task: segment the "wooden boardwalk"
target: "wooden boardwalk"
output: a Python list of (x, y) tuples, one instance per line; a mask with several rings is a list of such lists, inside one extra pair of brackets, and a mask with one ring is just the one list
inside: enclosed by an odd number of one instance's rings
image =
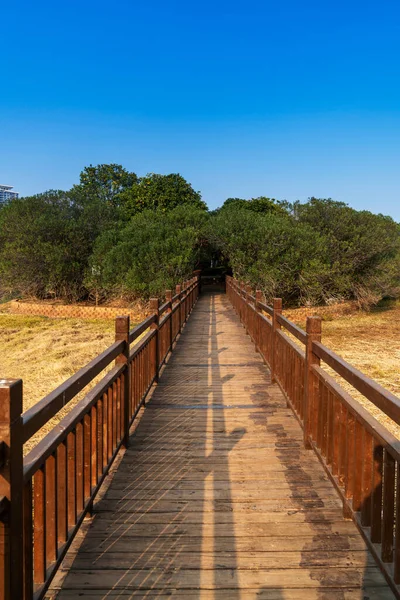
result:
[(224, 599), (314, 600), (392, 599), (392, 594), (352, 521), (343, 519), (341, 503), (313, 451), (303, 450), (302, 430), (278, 387), (271, 384), (269, 373), (225, 295), (202, 294), (131, 439), (131, 444), (118, 466), (114, 467), (108, 489), (96, 505), (93, 519), (71, 548), (47, 596), (62, 600), (84, 598), (96, 600), (137, 598)]

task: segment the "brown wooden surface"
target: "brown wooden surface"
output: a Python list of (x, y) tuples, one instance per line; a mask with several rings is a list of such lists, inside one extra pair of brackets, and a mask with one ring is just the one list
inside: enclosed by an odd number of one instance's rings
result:
[(289, 600), (338, 599), (389, 599), (393, 596), (353, 523), (343, 519), (341, 502), (314, 453), (304, 449), (302, 430), (277, 385), (271, 385), (269, 372), (240, 323), (226, 296), (204, 294), (196, 306), (145, 410), (122, 461), (113, 470), (108, 489), (94, 508), (94, 517), (74, 542), (47, 596), (60, 600), (120, 598), (209, 598)]

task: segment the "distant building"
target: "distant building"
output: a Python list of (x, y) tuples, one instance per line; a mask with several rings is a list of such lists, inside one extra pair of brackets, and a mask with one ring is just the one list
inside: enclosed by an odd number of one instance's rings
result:
[(18, 198), (18, 192), (12, 191), (13, 190), (13, 186), (5, 185), (0, 184), (0, 205), (5, 203), (12, 199), (17, 198)]

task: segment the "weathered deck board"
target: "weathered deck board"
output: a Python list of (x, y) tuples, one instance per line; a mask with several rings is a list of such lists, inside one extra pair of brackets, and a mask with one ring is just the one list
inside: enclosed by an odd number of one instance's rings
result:
[(277, 386), (271, 384), (268, 371), (243, 329), (226, 296), (209, 294), (200, 298), (131, 440), (131, 445), (113, 474), (109, 488), (95, 508), (95, 515), (86, 532), (78, 535), (49, 593), (61, 600), (73, 599), (182, 598), (194, 599), (343, 600), (369, 599), (390, 600), (393, 596), (353, 523), (343, 520), (340, 501), (315, 455), (303, 449), (301, 429)]

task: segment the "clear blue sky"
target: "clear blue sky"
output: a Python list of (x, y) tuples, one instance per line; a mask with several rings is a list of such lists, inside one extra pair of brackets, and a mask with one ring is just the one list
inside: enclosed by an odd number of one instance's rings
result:
[(269, 0), (182, 2), (161, 0), (37, 2), (3, 2), (0, 14), (4, 36), (0, 57), (0, 182), (12, 184), (25, 195), (51, 188), (66, 189), (77, 181), (84, 165), (117, 162), (139, 174), (181, 172), (213, 209), (230, 196), (249, 197), (262, 195), (291, 200), (306, 200), (308, 196), (333, 197), (355, 207), (390, 214), (400, 222), (400, 3), (396, 0), (371, 1)]

